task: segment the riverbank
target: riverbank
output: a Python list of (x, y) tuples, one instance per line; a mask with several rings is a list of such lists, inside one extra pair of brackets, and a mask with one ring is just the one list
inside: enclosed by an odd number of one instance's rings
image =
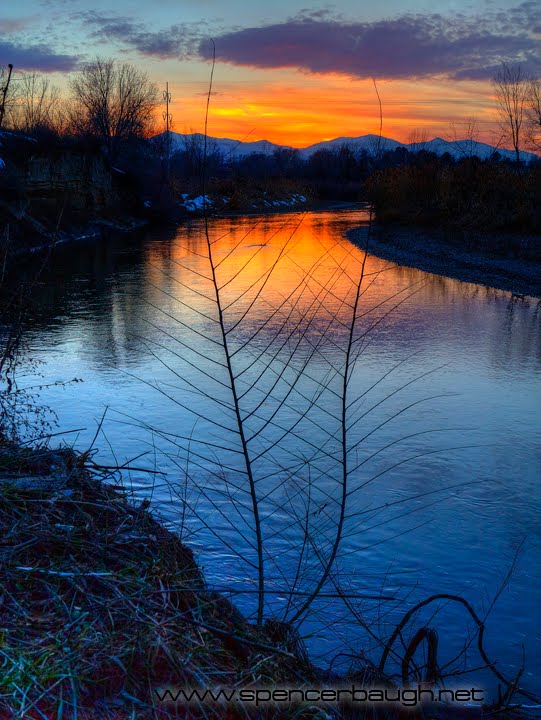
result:
[(178, 717), (172, 709), (160, 703), (155, 691), (168, 687), (204, 687), (264, 684), (315, 684), (316, 672), (293, 642), (277, 643), (269, 625), (260, 629), (248, 623), (226, 597), (209, 590), (190, 550), (149, 511), (146, 504), (133, 504), (126, 489), (103, 481), (112, 478), (106, 469), (95, 467), (88, 454), (79, 454), (69, 449), (46, 450), (6, 445), (0, 449), (0, 525), (3, 541), (0, 549), (1, 587), (0, 651), (2, 655), (2, 675), (0, 679), (0, 718), (99, 717), (130, 718)]
[(3, 266), (36, 254), (46, 252), (58, 245), (95, 240), (108, 231), (125, 232), (144, 226), (150, 219), (144, 198), (147, 185), (154, 188), (157, 184), (148, 182), (139, 174), (111, 166), (97, 148), (87, 147), (83, 141), (67, 140), (59, 137), (37, 139), (14, 133), (2, 133), (3, 166), (0, 170), (0, 258)]
[(397, 225), (380, 225), (375, 223), (369, 233), (368, 226), (353, 229), (345, 233), (349, 239), (363, 249), (368, 245), (369, 253), (395, 263), (466, 282), (484, 285), (512, 292), (516, 295), (541, 298), (541, 262), (511, 255), (521, 255), (521, 247), (528, 245), (530, 253), (532, 247), (541, 248), (541, 236), (520, 236), (500, 233), (496, 237), (498, 247), (509, 250), (508, 257), (478, 250), (487, 246), (486, 236), (479, 232), (470, 231), (461, 243), (454, 242), (452, 234), (436, 230)]
[[(98, 241), (110, 233), (121, 234), (133, 232), (146, 227), (168, 225), (179, 226), (204, 217), (203, 209), (197, 208), (189, 212), (181, 207), (162, 210), (148, 207), (145, 215), (120, 214), (116, 217), (93, 218), (86, 223), (56, 231), (43, 229), (39, 232), (29, 232), (24, 235), (25, 241), (21, 243), (21, 232), (16, 239), (8, 231), (0, 241), (0, 256), (6, 259), (5, 271), (9, 271), (20, 263), (51, 251), (54, 247)], [(216, 210), (211, 207), (207, 212), (209, 219), (224, 218), (252, 217), (323, 212), (359, 209), (361, 204), (344, 201), (312, 202), (304, 203), (293, 207), (286, 203), (279, 203), (275, 206), (251, 207), (240, 211)]]
[(300, 207), (294, 208), (288, 207), (246, 210), (241, 212), (226, 212), (220, 213), (219, 217), (234, 218), (240, 217), (284, 215), (289, 214), (301, 215), (305, 213), (335, 212), (354, 210), (363, 210), (365, 206), (358, 202), (338, 201), (315, 201), (307, 203)]
[(541, 163), (531, 163), (517, 171), (516, 165), (492, 160), (482, 161), (475, 157), (464, 158), (455, 163), (443, 157), (419, 156), (416, 162), (402, 164), (377, 171), (368, 178), (364, 189), (368, 200), (373, 204), (376, 219), (382, 223), (409, 225), (414, 228), (421, 226), (437, 230), (444, 228), (453, 233), (485, 237), (489, 241), (505, 234), (524, 236), (541, 233)]
[(55, 231), (45, 231), (41, 233), (31, 234), (25, 238), (25, 242), (14, 242), (10, 237), (9, 232), (0, 245), (0, 252), (6, 259), (6, 270), (11, 265), (25, 259), (51, 251), (54, 247), (85, 242), (91, 242), (99, 239), (109, 232), (122, 233), (127, 233), (144, 227), (148, 224), (148, 220), (127, 215), (117, 219), (100, 218), (90, 221), (86, 224), (73, 227), (68, 229)]
[[(312, 702), (210, 705), (163, 702), (159, 697), (165, 689), (247, 688), (319, 688), (323, 687), (396, 688), (393, 683), (365, 660), (353, 663), (356, 669), (342, 678), (311, 665), (297, 632), (277, 620), (267, 620), (263, 628), (249, 623), (225, 596), (209, 589), (191, 551), (148, 510), (148, 502), (134, 503), (125, 487), (113, 483), (116, 473), (92, 463), (92, 453), (77, 453), (69, 448), (34, 448), (4, 443), (0, 448), (0, 565), (1, 591), (0, 652), (3, 664), (0, 679), (0, 718), (95, 718), (126, 719), (222, 717), (319, 719), (365, 717), (345, 703), (316, 705)], [(447, 706), (431, 716), (446, 718), (482, 718), (483, 708)], [(406, 709), (398, 703), (396, 708), (371, 706), (370, 716), (398, 720)], [(409, 718), (423, 718), (423, 712), (409, 705)]]

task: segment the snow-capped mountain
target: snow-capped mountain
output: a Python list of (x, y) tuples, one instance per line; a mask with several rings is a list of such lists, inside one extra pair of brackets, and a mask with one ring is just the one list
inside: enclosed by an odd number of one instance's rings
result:
[[(354, 152), (366, 151), (371, 154), (388, 151), (403, 147), (412, 152), (424, 150), (441, 155), (447, 152), (456, 159), (472, 156), (476, 156), (482, 159), (490, 158), (496, 152), (503, 158), (512, 160), (516, 159), (514, 151), (499, 148), (469, 139), (450, 141), (437, 137), (427, 141), (407, 143), (401, 143), (393, 139), (370, 134), (357, 137), (341, 137), (311, 145), (305, 148), (298, 149), (301, 157), (307, 159), (320, 149), (334, 151), (346, 146)], [(207, 141), (207, 152), (218, 152), (226, 159), (240, 158), (255, 154), (272, 155), (276, 150), (293, 149), (289, 146), (280, 145), (264, 140), (245, 142), (227, 138), (216, 138), (208, 136)], [(204, 137), (201, 133), (185, 134), (171, 132), (171, 149), (173, 153), (195, 147), (202, 153)], [(521, 159), (526, 162), (539, 158), (536, 154), (521, 151)], [(163, 140), (165, 133), (155, 136), (155, 140)]]
[[(348, 147), (353, 151), (365, 150), (369, 153), (376, 153), (379, 147), (379, 152), (392, 151), (402, 146), (411, 152), (417, 152), (424, 150), (441, 156), (447, 152), (456, 159), (473, 156), (485, 159), (489, 158), (497, 152), (503, 158), (515, 160), (515, 155), (514, 151), (494, 147), (488, 144), (469, 139), (450, 141), (437, 137), (427, 141), (407, 143), (401, 143), (393, 139), (374, 135), (365, 135), (356, 138), (342, 137), (328, 141), (315, 144), (300, 150), (301, 156), (308, 157), (319, 150), (335, 150), (341, 147)], [(535, 154), (523, 151), (521, 155), (521, 160), (528, 162), (535, 159), (540, 159)]]
[(368, 134), (363, 136), (353, 138), (349, 137), (341, 137), (327, 141), (317, 143), (300, 150), (301, 155), (305, 157), (309, 157), (319, 150), (337, 150), (343, 147), (347, 147), (356, 152), (363, 150), (369, 153), (375, 153), (379, 150), (381, 152), (397, 149), (402, 144), (392, 139), (382, 137), (372, 134)]
[[(286, 148), (287, 146), (278, 145), (266, 140), (262, 140), (251, 142), (247, 142), (226, 138), (216, 138), (207, 136), (207, 153), (217, 152), (226, 158), (234, 158), (244, 157), (253, 154), (258, 154), (271, 155), (277, 150)], [(171, 132), (171, 151), (173, 152), (186, 150), (194, 147), (202, 151), (204, 143), (204, 135), (200, 133), (186, 134)], [(154, 138), (162, 140), (166, 133), (162, 133)]]
[[(447, 152), (452, 156), (457, 159), (464, 157), (476, 156), (482, 159), (488, 159), (497, 152), (501, 157), (515, 161), (515, 152), (513, 151), (494, 147), (488, 144), (469, 139), (450, 141), (437, 137), (429, 141), (414, 143), (404, 146), (410, 149), (419, 150), (423, 149), (427, 151), (442, 155)], [(538, 158), (532, 153), (521, 151), (520, 155), (522, 160), (526, 162)]]

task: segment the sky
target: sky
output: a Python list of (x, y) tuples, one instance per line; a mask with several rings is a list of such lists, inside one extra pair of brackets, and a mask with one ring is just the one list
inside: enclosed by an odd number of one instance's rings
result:
[[(382, 100), (383, 134), (405, 143), (419, 137), (457, 139), (465, 135), (473, 117), (478, 140), (498, 141), (497, 114), (491, 80), (503, 62), (520, 65), (532, 75), (541, 76), (541, 4), (536, 0), (504, 3), (498, 0), (400, 1), (339, 0), (333, 4), (316, 1), (308, 9), (306, 0), (275, 0), (263, 3), (256, 0), (119, 0), (34, 0), (4, 1), (0, 10), (0, 66), (13, 62), (15, 75), (33, 72), (47, 74), (53, 83), (66, 91), (69, 76), (98, 55), (135, 64), (162, 88), (168, 80), (172, 99), (173, 129), (179, 132), (202, 131), (214, 46), (216, 57), (208, 130), (211, 136), (251, 140), (263, 139), (298, 147), (338, 137), (352, 137), (379, 132), (380, 116), (375, 84)], [(162, 122), (160, 109), (156, 119), (158, 131)]]

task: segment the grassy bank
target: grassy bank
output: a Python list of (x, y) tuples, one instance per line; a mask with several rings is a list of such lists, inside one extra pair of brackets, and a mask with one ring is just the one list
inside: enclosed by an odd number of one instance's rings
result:
[[(270, 620), (262, 628), (251, 625), (225, 597), (209, 590), (190, 550), (142, 505), (133, 504), (124, 489), (103, 482), (108, 472), (95, 467), (89, 457), (66, 449), (52, 451), (5, 444), (0, 451), (1, 604), (0, 639), (0, 718), (136, 718), (217, 716), (246, 717), (245, 712), (169, 706), (159, 702), (154, 690), (168, 686), (198, 688), (221, 686), (313, 686), (324, 677), (308, 662), (299, 639)], [(319, 710), (295, 705), (284, 716), (317, 717)], [(255, 710), (253, 717), (284, 715), (273, 711)]]

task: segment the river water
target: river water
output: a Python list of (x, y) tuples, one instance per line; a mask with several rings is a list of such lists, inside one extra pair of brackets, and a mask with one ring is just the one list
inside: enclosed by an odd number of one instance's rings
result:
[[(344, 373), (347, 364), (346, 506), (335, 566), (301, 628), (313, 658), (335, 667), (360, 649), (376, 661), (382, 652), (372, 635), (387, 637), (408, 607), (435, 593), (456, 593), (466, 598), (483, 618), (518, 553), (512, 575), (487, 618), (485, 650), (508, 676), (517, 674), (525, 646), (524, 686), (541, 689), (541, 528), (541, 418), (541, 306), (535, 298), (513, 299), (509, 293), (417, 271), (368, 256), (343, 236), (345, 231), (368, 221), (362, 209), (289, 215), (212, 219), (208, 228), (240, 413), (244, 420), (263, 544), (267, 614), (292, 617), (317, 585), (335, 543), (344, 492), (342, 424)], [(60, 430), (80, 448), (88, 447), (105, 412), (102, 428), (94, 443), (99, 461), (131, 464), (125, 479), (138, 497), (147, 496), (169, 524), (180, 528), (195, 551), (211, 585), (229, 589), (245, 613), (254, 613), (257, 603), (256, 523), (222, 343), (203, 220), (194, 220), (179, 228), (159, 229), (59, 249), (34, 291), (35, 319), (25, 337), (34, 363), (25, 381), (43, 383), (39, 401), (55, 410)], [(474, 625), (461, 606), (451, 602), (427, 607), (406, 630), (406, 637), (427, 622), (440, 633), (441, 665), (459, 653)], [(494, 691), (497, 683), (491, 674), (479, 669), (463, 682)], [(357, 284), (362, 272), (356, 324), (350, 334)], [(483, 665), (473, 645), (468, 651), (469, 667)], [(164, 475), (146, 474), (137, 468), (160, 470)], [(371, 627), (368, 634), (351, 612)], [(347, 603), (334, 597), (340, 592), (348, 596)]]

